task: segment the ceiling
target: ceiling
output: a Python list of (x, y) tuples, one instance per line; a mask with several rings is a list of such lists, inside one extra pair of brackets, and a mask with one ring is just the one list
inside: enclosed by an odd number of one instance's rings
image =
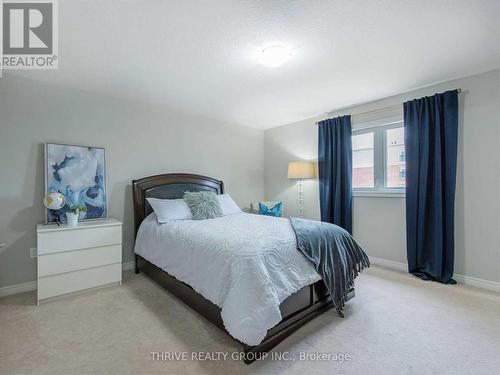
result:
[[(111, 96), (148, 102), (233, 124), (261, 128), (269, 128), (315, 116), (336, 109), (377, 99), (441, 81), (494, 69), (500, 67), (500, 0), (431, 0), (409, 1), (395, 0), (223, 1), (97, 0), (91, 1), (59, 0), (60, 32), (59, 71), (15, 71), (3, 72)], [(293, 58), (280, 68), (267, 68), (256, 61), (255, 54), (262, 46), (280, 42), (293, 50)]]

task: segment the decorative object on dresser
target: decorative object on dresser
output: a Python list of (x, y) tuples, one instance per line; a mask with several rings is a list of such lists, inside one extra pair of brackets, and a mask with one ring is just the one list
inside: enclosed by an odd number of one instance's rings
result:
[[(63, 208), (66, 204), (64, 196), (60, 193), (56, 192), (52, 192), (45, 195), (44, 200), (44, 205), (48, 211), (49, 210), (57, 211)], [(59, 216), (54, 214), (55, 219), (55, 223), (59, 226), (61, 223)]]
[(258, 213), (261, 215), (280, 217), (282, 216), (283, 208), (283, 203), (280, 201), (262, 201), (258, 203)]
[(85, 214), (86, 210), (86, 206), (84, 205), (72, 205), (66, 213), (68, 227), (76, 227), (78, 224), (78, 219), (79, 221), (81, 213)]
[(37, 301), (104, 285), (121, 283), (122, 269), (122, 223), (114, 219), (99, 221), (85, 221), (75, 228), (65, 224), (59, 227), (52, 225), (39, 224), (37, 228)]
[(298, 190), (297, 209), (297, 213), (298, 217), (304, 217), (304, 210), (303, 187), (303, 179), (310, 179), (315, 177), (314, 163), (310, 162), (297, 161), (288, 163), (288, 179), (297, 179)]
[(46, 210), (46, 222), (66, 221), (66, 213), (70, 211), (70, 206), (85, 206), (85, 210), (79, 210), (78, 216), (80, 220), (107, 219), (106, 173), (105, 156), (104, 148), (47, 143), (45, 150), (45, 171), (46, 193), (59, 193), (64, 196), (66, 205), (56, 211), (50, 209)]

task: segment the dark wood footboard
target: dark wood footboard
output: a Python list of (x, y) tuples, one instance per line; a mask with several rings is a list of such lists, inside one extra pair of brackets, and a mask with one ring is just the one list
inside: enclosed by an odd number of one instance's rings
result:
[[(259, 358), (259, 354), (268, 352), (299, 328), (319, 315), (332, 308), (333, 304), (322, 280), (314, 284), (304, 287), (286, 299), (280, 306), (283, 320), (274, 327), (270, 329), (262, 342), (256, 346), (249, 346), (242, 343), (245, 354), (244, 361), (248, 364)], [(195, 291), (191, 287), (165, 272), (140, 256), (136, 255), (135, 273), (142, 272), (178, 298), (208, 320), (227, 333), (221, 318), (221, 309)], [(348, 299), (354, 298), (354, 288), (349, 293)]]

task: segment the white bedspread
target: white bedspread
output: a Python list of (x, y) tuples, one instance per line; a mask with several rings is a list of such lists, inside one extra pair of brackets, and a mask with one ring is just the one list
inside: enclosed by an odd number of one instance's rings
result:
[(295, 235), (288, 219), (241, 213), (208, 220), (181, 220), (158, 224), (154, 212), (144, 220), (138, 232), (135, 248), (136, 253), (178, 279), (186, 283), (199, 293), (222, 309), (222, 319), (227, 330), (233, 337), (249, 345), (257, 345), (262, 341), (268, 330), (277, 324), (282, 319), (279, 306), (282, 301), (300, 289), (321, 279), (311, 263), (296, 249)]

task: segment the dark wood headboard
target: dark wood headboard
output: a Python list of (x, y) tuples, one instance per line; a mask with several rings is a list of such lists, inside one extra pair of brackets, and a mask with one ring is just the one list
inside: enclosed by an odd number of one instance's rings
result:
[(184, 193), (188, 191), (193, 192), (206, 190), (213, 191), (217, 194), (224, 194), (224, 189), (223, 182), (212, 178), (200, 175), (181, 173), (175, 173), (171, 174), (165, 174), (152, 176), (132, 181), (133, 187), (135, 230), (136, 235), (142, 221), (152, 212), (152, 208), (146, 200), (146, 198), (177, 199), (182, 198)]

